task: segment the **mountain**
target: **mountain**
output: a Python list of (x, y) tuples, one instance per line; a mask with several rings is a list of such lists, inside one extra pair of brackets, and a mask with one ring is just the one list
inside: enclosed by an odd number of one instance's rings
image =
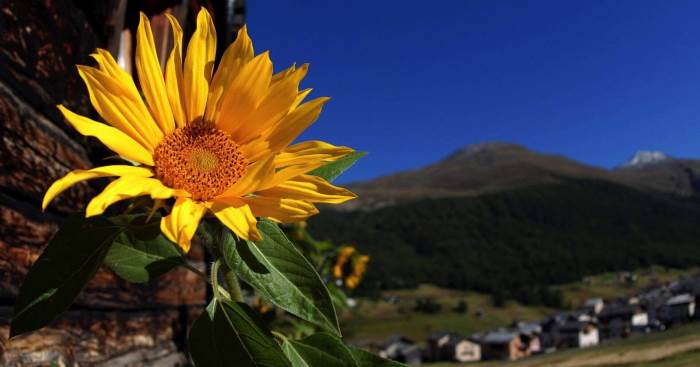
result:
[(642, 167), (655, 164), (661, 162), (671, 159), (669, 156), (662, 152), (658, 151), (638, 151), (631, 159), (623, 164), (622, 167)]
[(655, 264), (671, 267), (700, 266), (700, 201), (696, 198), (685, 198), (654, 192), (646, 192), (627, 186), (600, 180), (574, 180), (558, 183), (539, 184), (475, 196), (413, 200), (369, 211), (339, 211), (327, 210), (321, 215), (311, 218), (308, 227), (315, 237), (354, 245), (372, 257), (363, 286), (363, 291), (410, 287), (423, 283), (431, 283), (450, 288), (476, 290), (536, 304), (550, 285), (576, 281), (585, 276), (606, 272), (635, 269)]
[(472, 196), (538, 184), (557, 183), (578, 179), (601, 180), (625, 185), (641, 189), (667, 192), (685, 196), (700, 193), (700, 161), (675, 159), (660, 152), (639, 152), (627, 163), (614, 171), (584, 164), (559, 155), (545, 154), (532, 151), (520, 145), (498, 142), (489, 142), (466, 146), (440, 161), (419, 169), (388, 175), (366, 182), (352, 183), (348, 185), (361, 198), (344, 205), (343, 209), (370, 209), (392, 205), (398, 202), (428, 198)]
[[(700, 194), (700, 161), (698, 160), (672, 158), (664, 155), (663, 158), (657, 154), (656, 157), (641, 158), (636, 160), (632, 159), (629, 163), (618, 168), (613, 171), (613, 177), (619, 182), (635, 187), (656, 191), (672, 193), (681, 196), (692, 196)], [(635, 158), (639, 158), (636, 154)]]
[(674, 267), (700, 266), (700, 161), (674, 158), (659, 154), (639, 154), (627, 164), (612, 170), (590, 166), (561, 156), (534, 152), (522, 146), (504, 143), (485, 143), (465, 147), (436, 163), (415, 170), (397, 173), (366, 182), (348, 184), (360, 197), (355, 204), (338, 211), (328, 210), (308, 222), (313, 236), (354, 245), (372, 257), (363, 290), (414, 286), (423, 281), (447, 287), (477, 290), (534, 303), (548, 293), (547, 285), (579, 280), (583, 276), (607, 271), (628, 270), (656, 264)]

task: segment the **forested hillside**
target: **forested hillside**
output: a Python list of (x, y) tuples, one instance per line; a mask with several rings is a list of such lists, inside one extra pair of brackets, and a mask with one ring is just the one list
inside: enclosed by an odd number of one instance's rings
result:
[(593, 180), (573, 180), (562, 183), (537, 185), (473, 197), (464, 197), (418, 200), (369, 211), (335, 212), (328, 210), (310, 221), (310, 228), (316, 236), (354, 244), (373, 257), (363, 289), (411, 287), (422, 281), (452, 288), (478, 290), (531, 303), (540, 303), (547, 294), (545, 286), (578, 280), (584, 275), (616, 270), (633, 269), (653, 264), (681, 267), (700, 264), (700, 200), (644, 191), (609, 182)]

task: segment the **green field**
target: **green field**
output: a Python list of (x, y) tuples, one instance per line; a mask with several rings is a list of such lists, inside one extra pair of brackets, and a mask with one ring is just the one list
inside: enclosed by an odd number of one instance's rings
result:
[[(421, 342), (432, 332), (442, 330), (455, 330), (467, 335), (479, 331), (508, 325), (513, 319), (528, 320), (536, 320), (554, 311), (543, 307), (528, 307), (509, 301), (504, 309), (491, 307), (491, 300), (489, 296), (472, 292), (468, 292), (448, 290), (428, 285), (422, 285), (417, 289), (413, 290), (384, 292), (385, 296), (393, 295), (400, 297), (400, 302), (396, 304), (380, 301), (360, 300), (358, 307), (344, 315), (344, 332), (348, 339), (357, 341), (362, 340), (381, 340), (393, 334), (399, 334)], [(413, 311), (416, 299), (428, 297), (440, 304), (443, 309), (438, 313), (429, 315)], [(452, 308), (461, 300), (467, 301), (468, 311), (464, 313), (453, 312)]]
[[(433, 331), (451, 330), (467, 335), (479, 331), (508, 326), (513, 320), (532, 321), (538, 320), (557, 311), (542, 306), (528, 306), (513, 302), (507, 302), (504, 308), (493, 307), (490, 296), (478, 293), (443, 289), (429, 285), (421, 285), (417, 289), (390, 291), (383, 292), (383, 296), (398, 296), (400, 300), (397, 305), (380, 300), (360, 299), (357, 307), (343, 315), (344, 329), (347, 339), (355, 341), (379, 341), (393, 334), (399, 334), (410, 338), (420, 343)], [(637, 281), (632, 283), (618, 280), (615, 273), (608, 273), (586, 278), (583, 281), (555, 287), (562, 290), (566, 304), (579, 307), (586, 298), (597, 297), (613, 299), (635, 292), (646, 287), (676, 280), (680, 277), (696, 273), (698, 268), (681, 270), (653, 267), (649, 269), (636, 271)], [(441, 312), (433, 314), (426, 314), (413, 311), (418, 298), (430, 298), (442, 306)], [(462, 300), (468, 304), (467, 313), (458, 313), (451, 310)]]
[(648, 269), (636, 271), (637, 281), (632, 283), (624, 282), (617, 279), (616, 273), (607, 273), (587, 278), (580, 282), (572, 283), (556, 287), (564, 292), (566, 303), (575, 306), (581, 305), (587, 298), (598, 297), (609, 300), (632, 294), (646, 287), (656, 286), (679, 279), (681, 277), (691, 275), (698, 272), (699, 268), (682, 269), (671, 269), (655, 266)]

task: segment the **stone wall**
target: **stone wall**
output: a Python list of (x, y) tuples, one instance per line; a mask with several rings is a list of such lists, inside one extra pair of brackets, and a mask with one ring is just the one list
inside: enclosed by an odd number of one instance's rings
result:
[[(74, 64), (92, 64), (88, 56), (97, 47), (106, 47), (115, 30), (108, 17), (121, 1), (16, 0), (0, 2), (0, 365), (15, 366), (77, 365), (120, 366), (158, 365), (171, 366), (187, 364), (184, 349), (186, 328), (204, 304), (207, 294), (205, 282), (187, 270), (177, 269), (149, 284), (133, 285), (118, 278), (108, 270), (102, 269), (86, 288), (69, 312), (44, 329), (8, 340), (9, 322), (15, 297), (26, 273), (67, 214), (83, 209), (88, 199), (104, 182), (81, 184), (59, 196), (44, 213), (40, 207), (43, 194), (51, 183), (73, 169), (92, 167), (109, 154), (95, 141), (82, 137), (64, 122), (54, 106), (61, 103), (80, 113), (94, 116), (85, 88), (76, 71)], [(194, 248), (190, 255), (193, 264), (204, 271), (205, 265), (201, 249)]]

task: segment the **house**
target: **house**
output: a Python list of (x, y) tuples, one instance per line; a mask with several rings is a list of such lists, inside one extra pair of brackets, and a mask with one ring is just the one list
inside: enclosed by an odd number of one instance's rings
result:
[(600, 327), (600, 336), (604, 339), (611, 339), (628, 337), (631, 332), (649, 332), (649, 314), (638, 304), (613, 304), (607, 306), (597, 317)]
[(459, 334), (452, 332), (443, 332), (432, 333), (427, 339), (428, 349), (426, 355), (429, 360), (434, 361), (444, 361), (467, 362), (477, 361), (481, 360), (481, 346), (474, 341)]
[(519, 322), (514, 324), (514, 326), (517, 330), (520, 335), (522, 342), (525, 344), (529, 354), (535, 354), (542, 353), (543, 351), (541, 340), (542, 330), (542, 326), (538, 323), (527, 323)]
[(695, 297), (688, 293), (683, 293), (669, 298), (659, 312), (658, 317), (662, 321), (667, 325), (674, 325), (689, 321), (695, 314)]
[[(677, 294), (681, 294), (686, 293), (692, 295), (696, 300), (700, 298), (700, 274), (696, 274), (691, 277), (686, 278), (680, 281), (678, 287), (673, 291)], [(693, 319), (700, 319), (700, 312), (694, 312)]]
[[(580, 339), (577, 330), (574, 330), (576, 325), (590, 325), (595, 327), (596, 319), (584, 310), (556, 314), (547, 318), (541, 322), (542, 330), (540, 337), (540, 343), (542, 351), (547, 352), (551, 352), (559, 348), (575, 347), (579, 347), (581, 343), (588, 344), (592, 342), (590, 339), (594, 337), (588, 333), (592, 331), (590, 327), (586, 328), (586, 331)], [(596, 328), (595, 333), (595, 337), (598, 337)]]
[(677, 281), (671, 289), (671, 291), (675, 294), (689, 293), (690, 294), (697, 297), (700, 293), (700, 273), (690, 277), (683, 278)]
[(447, 348), (452, 352), (452, 360), (456, 362), (462, 362), (460, 363), (478, 361), (482, 360), (481, 349), (481, 345), (475, 341), (468, 338), (463, 337), (453, 339), (447, 344)]
[(589, 298), (584, 302), (583, 309), (588, 312), (591, 316), (597, 315), (603, 310), (604, 306), (604, 302), (602, 298)]
[(566, 313), (559, 313), (546, 318), (540, 322), (541, 328), (540, 341), (541, 349), (545, 352), (554, 352), (559, 348), (564, 346), (562, 342), (562, 336), (559, 331), (560, 327), (572, 318), (577, 319), (578, 317), (570, 315)]
[(449, 359), (443, 355), (443, 347), (448, 344), (448, 343), (455, 333), (444, 331), (439, 331), (433, 333), (426, 338), (427, 344), (426, 358), (431, 361), (442, 361)]
[(672, 294), (665, 288), (656, 288), (639, 295), (640, 304), (646, 311), (648, 315), (648, 320), (650, 325), (659, 324), (665, 324), (661, 319), (661, 314), (667, 301), (672, 298)]
[(380, 357), (397, 361), (413, 366), (420, 365), (422, 361), (422, 353), (419, 347), (410, 339), (395, 334), (387, 339), (378, 346), (378, 353)]
[(527, 347), (523, 342), (518, 332), (503, 330), (491, 331), (485, 335), (481, 336), (478, 340), (481, 346), (482, 359), (499, 360), (515, 360), (529, 356), (529, 353)]
[(558, 327), (559, 338), (559, 347), (582, 348), (593, 346), (599, 344), (599, 334), (597, 326), (591, 322), (572, 321), (571, 320), (566, 322)]
[(546, 332), (543, 329), (543, 333), (539, 337), (540, 345), (540, 349), (539, 353), (552, 353), (556, 351), (559, 343), (559, 337), (558, 333)]

